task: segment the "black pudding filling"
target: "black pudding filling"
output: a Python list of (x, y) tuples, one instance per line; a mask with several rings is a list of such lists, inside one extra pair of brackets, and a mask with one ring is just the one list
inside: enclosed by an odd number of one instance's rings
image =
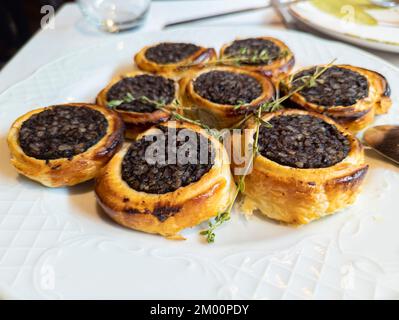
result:
[(332, 166), (341, 161), (347, 156), (350, 150), (350, 141), (342, 134), (335, 127), (319, 118), (307, 115), (284, 115), (275, 117), (269, 121), (272, 127), (261, 126), (259, 133), (259, 151), (261, 155), (279, 164), (296, 168), (323, 168)]
[(245, 74), (223, 71), (211, 71), (201, 74), (194, 82), (194, 89), (197, 94), (206, 99), (214, 103), (232, 105), (239, 105), (249, 103), (260, 96), (262, 93), (262, 85), (254, 78)]
[(198, 180), (211, 169), (215, 159), (215, 154), (213, 145), (207, 138), (202, 135), (191, 130), (179, 128), (177, 129), (171, 129), (163, 126), (159, 126), (160, 132), (152, 136), (146, 137), (132, 143), (123, 160), (122, 165), (122, 179), (134, 190), (148, 193), (161, 194), (174, 191), (181, 187), (184, 187)]
[(261, 64), (266, 65), (270, 64), (280, 58), (282, 53), (281, 48), (272, 41), (264, 39), (256, 38), (248, 38), (250, 39), (237, 40), (233, 42), (230, 46), (225, 49), (224, 56), (245, 58), (241, 63), (249, 65), (257, 65)]
[(165, 43), (161, 43), (147, 49), (145, 53), (145, 57), (149, 60), (161, 64), (167, 64), (176, 63), (192, 55), (201, 48), (191, 43), (171, 43), (167, 42)]
[(84, 152), (99, 141), (106, 133), (108, 127), (108, 123), (104, 115), (97, 111), (87, 107), (55, 106), (33, 115), (27, 120), (23, 122), (19, 134), (19, 142), (21, 147), (25, 154), (34, 158), (46, 160), (62, 158), (71, 158), (76, 155)]
[[(300, 91), (300, 94), (305, 97), (307, 101), (318, 105), (327, 107), (336, 106), (350, 106), (354, 104), (359, 100), (368, 96), (369, 90), (368, 81), (366, 77), (357, 72), (344, 68), (335, 66), (328, 68), (316, 81), (316, 86), (306, 88)], [(302, 80), (298, 78), (315, 75), (316, 67), (313, 68), (301, 71), (294, 76), (293, 83), (293, 87), (294, 89), (302, 85), (306, 78)]]
[[(153, 112), (157, 109), (155, 104), (150, 101), (155, 101), (164, 104), (169, 104), (174, 100), (175, 94), (175, 84), (173, 80), (165, 78), (161, 76), (143, 74), (133, 77), (128, 77), (124, 78), (112, 86), (108, 92), (106, 97), (108, 102), (121, 100), (125, 101), (116, 107), (117, 110), (146, 113)], [(134, 99), (128, 99), (127, 94), (130, 94)], [(149, 101), (143, 100), (143, 97), (148, 98)]]

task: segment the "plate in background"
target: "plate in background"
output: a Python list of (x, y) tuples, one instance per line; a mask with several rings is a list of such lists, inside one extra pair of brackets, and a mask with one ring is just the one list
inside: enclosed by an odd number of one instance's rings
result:
[(288, 7), (289, 11), (294, 18), (308, 26), (316, 30), (338, 39), (343, 40), (358, 45), (374, 49), (397, 53), (399, 53), (399, 9), (383, 10), (374, 10), (369, 12), (377, 19), (383, 18), (393, 23), (397, 23), (397, 27), (381, 25), (373, 26), (364, 25), (348, 22), (344, 19), (340, 19), (334, 16), (320, 10), (309, 2), (301, 2)]

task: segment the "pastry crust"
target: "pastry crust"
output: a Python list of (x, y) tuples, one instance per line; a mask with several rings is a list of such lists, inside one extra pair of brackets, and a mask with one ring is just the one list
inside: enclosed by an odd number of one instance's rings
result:
[[(240, 68), (243, 69), (254, 72), (257, 72), (272, 79), (273, 83), (278, 83), (279, 81), (287, 76), (293, 68), (295, 64), (295, 57), (293, 53), (290, 49), (285, 43), (278, 39), (271, 37), (257, 37), (253, 39), (261, 39), (270, 41), (274, 43), (279, 47), (280, 47), (281, 51), (286, 53), (280, 58), (276, 60), (272, 63), (268, 65), (240, 65)], [(225, 51), (228, 47), (232, 45), (234, 41), (230, 42), (230, 43), (223, 45), (220, 51), (220, 56), (222, 59), (225, 55)], [(240, 40), (239, 38), (235, 40)]]
[[(306, 224), (314, 220), (333, 213), (353, 203), (360, 191), (360, 187), (368, 169), (368, 165), (364, 163), (363, 147), (359, 141), (346, 130), (324, 115), (300, 110), (285, 110), (264, 115), (262, 119), (267, 121), (276, 116), (298, 114), (310, 115), (317, 117), (334, 126), (350, 140), (350, 150), (346, 158), (334, 165), (326, 168), (302, 169), (281, 165), (260, 155), (255, 158), (252, 172), (246, 176), (244, 193), (246, 197), (243, 206), (244, 213), (252, 213), (253, 210), (257, 209), (270, 218), (290, 224)], [(247, 127), (247, 138), (248, 144), (253, 138), (255, 123), (251, 122)], [(242, 137), (241, 141), (243, 149), (246, 140)]]
[[(358, 100), (356, 104), (349, 106), (333, 106), (328, 108), (306, 101), (306, 98), (299, 93), (295, 93), (290, 99), (291, 105), (293, 107), (297, 107), (312, 111), (318, 112), (326, 115), (332, 118), (349, 131), (355, 133), (361, 130), (372, 123), (376, 115), (384, 114), (388, 112), (392, 104), (390, 97), (390, 88), (386, 78), (377, 72), (362, 68), (349, 65), (337, 65), (337, 67), (345, 68), (359, 73), (367, 78), (369, 85), (369, 95), (362, 99)], [(287, 88), (291, 88), (289, 84)]]
[[(149, 233), (158, 234), (168, 237), (175, 237), (183, 229), (194, 226), (215, 216), (226, 209), (233, 197), (235, 190), (235, 184), (230, 170), (229, 159), (226, 151), (221, 143), (211, 136), (204, 130), (196, 126), (187, 123), (170, 121), (162, 125), (190, 129), (203, 135), (212, 141), (215, 151), (215, 159), (213, 167), (197, 181), (171, 192), (160, 194), (153, 194), (137, 191), (131, 188), (121, 177), (121, 168), (123, 159), (129, 147), (128, 143), (118, 152), (104, 169), (102, 173), (96, 180), (95, 192), (100, 205), (109, 216), (118, 223), (129, 228)], [(166, 220), (162, 221), (155, 215), (170, 212), (174, 212)], [(154, 127), (140, 135), (137, 139), (154, 132)]]
[(108, 123), (108, 127), (106, 133), (99, 141), (84, 152), (73, 156), (72, 159), (62, 158), (47, 160), (39, 159), (26, 155), (22, 149), (19, 142), (19, 132), (23, 123), (33, 115), (54, 107), (54, 106), (45, 107), (30, 111), (17, 119), (13, 124), (9, 131), (7, 140), (11, 156), (11, 162), (19, 173), (46, 186), (51, 187), (72, 186), (85, 181), (92, 179), (97, 176), (100, 170), (120, 148), (123, 142), (123, 138), (124, 124), (117, 114), (109, 110), (93, 104), (77, 103), (69, 103), (62, 106), (81, 107), (90, 108), (100, 112), (106, 119)]
[[(137, 135), (145, 131), (154, 125), (163, 122), (168, 121), (170, 117), (170, 114), (164, 111), (160, 110), (156, 110), (152, 112), (136, 112), (123, 110), (119, 110), (117, 108), (113, 109), (121, 116), (126, 125), (125, 136), (130, 139), (135, 139)], [(107, 108), (107, 94), (113, 85), (122, 80), (123, 78), (132, 77), (149, 73), (141, 71), (134, 71), (123, 75), (119, 75), (112, 79), (110, 83), (97, 95), (96, 102), (97, 104)], [(178, 95), (179, 91), (177, 82), (175, 82), (175, 99), (178, 100)], [(166, 105), (165, 108), (171, 107), (170, 105)]]
[[(275, 94), (275, 90), (271, 81), (267, 78), (258, 73), (248, 71), (244, 69), (226, 66), (220, 66), (203, 69), (197, 72), (193, 72), (180, 80), (180, 95), (183, 105), (189, 107), (193, 110), (191, 116), (199, 119), (204, 123), (210, 126), (218, 129), (229, 128), (236, 124), (244, 118), (249, 109), (253, 109), (262, 104), (272, 99)], [(215, 70), (231, 72), (243, 74), (253, 77), (262, 85), (262, 92), (260, 96), (249, 103), (237, 108), (237, 106), (215, 103), (204, 98), (195, 92), (194, 87), (194, 80), (202, 74)]]
[(158, 44), (143, 47), (134, 57), (134, 60), (138, 68), (145, 71), (153, 73), (158, 74), (164, 75), (168, 77), (177, 79), (183, 76), (188, 72), (201, 69), (205, 66), (207, 62), (215, 60), (217, 56), (216, 51), (212, 48), (207, 48), (201, 47), (193, 54), (178, 62), (174, 63), (162, 64), (151, 61), (146, 58), (146, 51), (150, 48)]

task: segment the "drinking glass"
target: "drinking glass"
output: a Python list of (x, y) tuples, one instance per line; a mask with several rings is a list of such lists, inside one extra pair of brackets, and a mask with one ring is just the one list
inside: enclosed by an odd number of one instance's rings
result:
[(79, 5), (83, 14), (88, 21), (94, 24), (101, 29), (110, 32), (117, 32), (133, 28), (140, 26), (143, 22), (149, 9), (151, 0), (78, 0)]

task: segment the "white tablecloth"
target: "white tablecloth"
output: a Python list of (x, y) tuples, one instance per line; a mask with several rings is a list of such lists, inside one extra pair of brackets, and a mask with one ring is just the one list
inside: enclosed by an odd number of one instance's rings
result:
[[(117, 34), (109, 34), (97, 30), (85, 21), (76, 3), (70, 3), (63, 6), (55, 16), (55, 29), (40, 30), (32, 38), (13, 58), (2, 70), (0, 74), (0, 93), (15, 83), (25, 78), (41, 66), (61, 56), (80, 48), (86, 47), (104, 39), (123, 36), (127, 33)], [(241, 8), (264, 5), (266, 0), (211, 0), (203, 1), (156, 1), (152, 3), (147, 19), (142, 28), (129, 31), (131, 33), (162, 29), (165, 23), (205, 15)], [(209, 26), (213, 25), (232, 26), (248, 25), (259, 26), (270, 26), (280, 28), (285, 28), (272, 8), (253, 12), (241, 14), (194, 23), (189, 25)], [(399, 55), (367, 50), (389, 61), (399, 67)]]

